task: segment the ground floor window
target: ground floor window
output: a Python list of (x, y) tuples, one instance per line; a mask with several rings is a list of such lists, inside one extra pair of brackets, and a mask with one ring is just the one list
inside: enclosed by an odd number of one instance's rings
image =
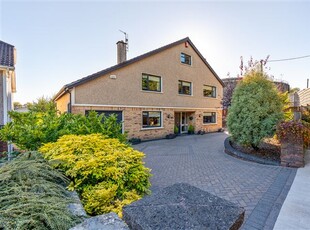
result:
[(206, 112), (204, 113), (203, 114), (203, 123), (205, 124), (216, 123), (216, 113), (214, 112)]
[(143, 123), (143, 128), (160, 127), (161, 127), (161, 112), (159, 111), (143, 111), (143, 119), (142, 117)]

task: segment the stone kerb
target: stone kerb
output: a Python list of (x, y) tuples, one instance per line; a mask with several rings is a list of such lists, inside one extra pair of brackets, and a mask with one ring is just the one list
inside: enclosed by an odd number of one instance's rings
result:
[(290, 134), (285, 138), (281, 140), (281, 166), (288, 167), (295, 167), (299, 168), (300, 167), (304, 167), (305, 162), (304, 161), (304, 155), (305, 149), (304, 151), (303, 141), (302, 137), (299, 138)]

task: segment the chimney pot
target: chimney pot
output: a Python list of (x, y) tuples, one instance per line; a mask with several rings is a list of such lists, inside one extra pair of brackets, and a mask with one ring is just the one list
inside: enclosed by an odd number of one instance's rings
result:
[(119, 64), (126, 61), (127, 59), (127, 43), (122, 40), (116, 43), (117, 45), (117, 64)]

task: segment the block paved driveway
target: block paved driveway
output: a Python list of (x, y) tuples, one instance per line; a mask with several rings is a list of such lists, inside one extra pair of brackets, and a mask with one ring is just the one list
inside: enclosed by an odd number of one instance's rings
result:
[(163, 140), (144, 142), (133, 147), (147, 154), (145, 160), (147, 167), (151, 168), (153, 176), (151, 180), (152, 185), (151, 190), (153, 191), (180, 182), (188, 183), (201, 189), (240, 205), (245, 208), (245, 221), (241, 229), (273, 229), (276, 220), (280, 210), (296, 174), (296, 169), (287, 168), (276, 166), (269, 166), (241, 160), (228, 155), (224, 151), (224, 147), (223, 143), (227, 135), (223, 133), (214, 133), (210, 134), (202, 135), (180, 136), (171, 140)]

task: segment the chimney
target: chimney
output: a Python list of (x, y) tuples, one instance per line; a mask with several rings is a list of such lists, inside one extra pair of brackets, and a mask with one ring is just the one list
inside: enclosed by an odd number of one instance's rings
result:
[(117, 64), (119, 64), (127, 60), (127, 43), (122, 40), (116, 43), (117, 45)]

